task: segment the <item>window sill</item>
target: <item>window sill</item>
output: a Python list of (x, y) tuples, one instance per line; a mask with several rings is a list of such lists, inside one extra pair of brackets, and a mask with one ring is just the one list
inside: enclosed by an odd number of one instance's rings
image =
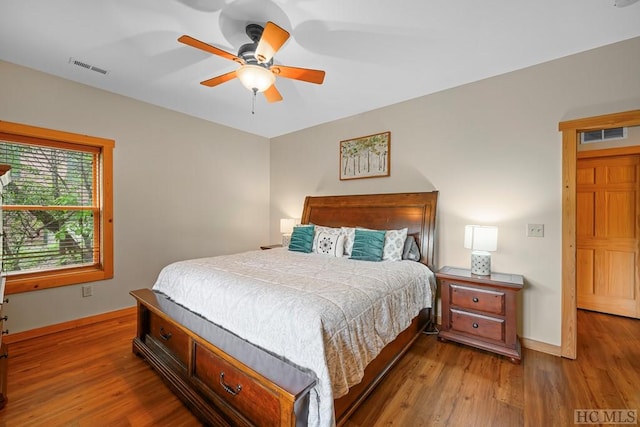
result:
[(5, 294), (14, 294), (34, 291), (70, 285), (103, 280), (113, 278), (113, 272), (107, 270), (100, 265), (96, 266), (82, 267), (65, 270), (60, 270), (45, 272), (17, 274), (6, 277), (6, 289)]

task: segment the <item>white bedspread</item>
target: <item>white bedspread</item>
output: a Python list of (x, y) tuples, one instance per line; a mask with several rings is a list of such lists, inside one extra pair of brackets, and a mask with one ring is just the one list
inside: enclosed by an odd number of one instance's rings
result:
[(413, 261), (371, 262), (292, 252), (285, 249), (274, 249), (177, 262), (167, 266), (162, 270), (153, 289), (167, 295), (173, 300), (254, 344), (315, 373), (318, 383), (311, 392), (309, 426), (335, 426), (333, 400), (347, 393), (350, 386), (357, 384), (362, 378), (364, 369), (380, 350), (406, 328), (421, 309), (432, 306), (436, 276), (424, 265)]

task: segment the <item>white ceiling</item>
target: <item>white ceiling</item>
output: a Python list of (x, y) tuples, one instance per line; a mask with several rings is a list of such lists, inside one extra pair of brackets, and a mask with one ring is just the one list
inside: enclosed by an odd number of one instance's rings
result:
[[(349, 116), (640, 35), (640, 2), (620, 8), (619, 0), (299, 0), (0, 0), (0, 59), (269, 138)], [(275, 63), (327, 71), (323, 86), (278, 77), (276, 85), (285, 100), (270, 104), (258, 93), (255, 114), (251, 114), (252, 94), (236, 79), (210, 89), (198, 82), (237, 69), (237, 63), (176, 42), (184, 33), (235, 54), (241, 45), (250, 41), (244, 31), (246, 24), (271, 21), (291, 32), (291, 37), (275, 56)], [(109, 71), (105, 75), (70, 64), (70, 57)]]

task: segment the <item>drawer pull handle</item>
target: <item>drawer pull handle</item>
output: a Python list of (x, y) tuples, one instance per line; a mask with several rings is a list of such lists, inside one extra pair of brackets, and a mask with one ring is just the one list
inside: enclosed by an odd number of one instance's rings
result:
[(472, 326), (477, 329), (479, 326), (478, 324), (474, 322)]
[(160, 336), (164, 341), (168, 341), (172, 336), (173, 335), (169, 332), (165, 332), (163, 327), (160, 327)]
[(479, 301), (478, 297), (473, 297), (472, 300), (474, 303), (480, 302)]
[(8, 316), (7, 315), (3, 315), (5, 316), (0, 317), (0, 321), (6, 321), (8, 320)]
[(220, 376), (220, 384), (226, 392), (234, 396), (236, 396), (241, 392), (242, 388), (240, 384), (239, 384), (234, 388), (224, 382), (224, 372), (221, 371)]

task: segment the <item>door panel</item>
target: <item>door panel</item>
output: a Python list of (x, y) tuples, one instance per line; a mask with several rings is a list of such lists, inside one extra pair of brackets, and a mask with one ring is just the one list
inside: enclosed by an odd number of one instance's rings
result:
[(640, 318), (640, 312), (638, 258), (638, 208), (640, 201), (639, 181), (640, 155), (629, 155), (583, 159), (577, 159), (577, 264), (577, 305), (581, 308), (632, 317)]
[[(584, 298), (587, 296), (592, 296), (594, 293), (594, 263), (595, 251), (591, 249), (582, 249), (578, 248), (576, 254), (577, 252), (577, 293), (580, 298)], [(580, 302), (578, 304), (580, 307)]]
[(584, 238), (595, 236), (595, 197), (594, 193), (586, 192), (577, 193), (577, 211), (581, 213), (577, 216), (577, 235)]
[(605, 251), (605, 255), (606, 259), (604, 264), (607, 268), (606, 273), (608, 277), (602, 283), (607, 286), (601, 292), (612, 296), (627, 299), (634, 299), (635, 295), (633, 284), (635, 273), (635, 258), (633, 252)]
[(610, 238), (622, 238), (635, 239), (636, 235), (636, 218), (635, 205), (636, 191), (617, 191), (613, 192), (605, 192), (606, 201), (605, 228), (603, 236)]

